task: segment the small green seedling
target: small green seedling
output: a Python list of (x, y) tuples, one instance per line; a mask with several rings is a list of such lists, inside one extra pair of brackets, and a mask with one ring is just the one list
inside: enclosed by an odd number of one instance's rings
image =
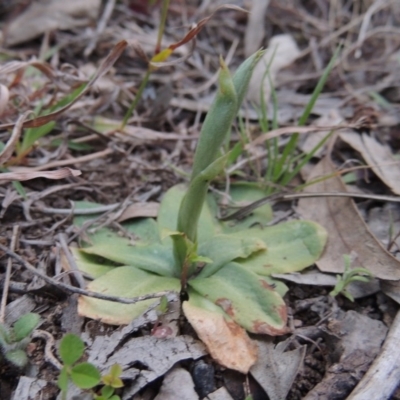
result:
[(39, 315), (34, 313), (29, 313), (24, 315), (16, 321), (12, 327), (8, 327), (5, 323), (0, 323), (0, 347), (5, 358), (13, 364), (19, 367), (23, 367), (27, 364), (28, 358), (25, 350), (30, 340), (30, 336), (33, 331), (38, 325), (40, 321)]
[(340, 293), (354, 303), (354, 298), (346, 289), (349, 284), (356, 281), (369, 282), (373, 275), (369, 270), (360, 267), (356, 268), (351, 268), (351, 259), (350, 255), (345, 255), (343, 256), (345, 267), (345, 272), (341, 275), (337, 274), (337, 282), (333, 290), (329, 293), (331, 297), (335, 297)]
[(109, 374), (102, 377), (100, 372), (96, 366), (88, 362), (78, 362), (83, 356), (85, 347), (84, 342), (77, 336), (73, 334), (66, 334), (62, 339), (60, 343), (59, 352), (60, 357), (63, 363), (63, 368), (61, 369), (58, 381), (58, 386), (61, 390), (63, 400), (67, 399), (68, 382), (71, 380), (79, 389), (92, 389), (102, 382), (106, 385), (102, 387), (99, 394), (93, 392), (93, 398), (97, 400), (120, 400), (120, 397), (114, 394), (115, 389), (124, 386), (120, 377), (122, 370), (119, 365), (113, 365), (110, 370)]

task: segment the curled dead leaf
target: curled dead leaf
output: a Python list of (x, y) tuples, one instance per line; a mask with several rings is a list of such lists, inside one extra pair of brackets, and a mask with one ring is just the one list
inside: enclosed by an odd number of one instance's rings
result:
[(228, 368), (236, 370), (246, 374), (257, 359), (257, 346), (249, 337), (244, 329), (231, 320), (227, 320), (222, 314), (218, 314), (193, 305), (186, 301), (183, 304), (183, 310), (186, 317), (200, 338), (206, 346), (210, 354), (216, 362)]
[(340, 138), (360, 153), (369, 166), (371, 167), (373, 171), (395, 194), (400, 195), (400, 161), (395, 159), (390, 149), (386, 146), (380, 143), (374, 138), (366, 134), (360, 134), (353, 132), (341, 132)]

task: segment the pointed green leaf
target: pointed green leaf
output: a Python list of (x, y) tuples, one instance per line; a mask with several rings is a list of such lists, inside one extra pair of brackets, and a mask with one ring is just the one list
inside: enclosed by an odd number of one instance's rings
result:
[(237, 261), (248, 269), (260, 275), (270, 275), (274, 273), (286, 273), (299, 271), (311, 265), (319, 258), (323, 251), (327, 238), (327, 233), (325, 229), (316, 223), (309, 221), (290, 221), (274, 226), (268, 227), (263, 229), (257, 228), (253, 228), (239, 232), (233, 233), (232, 236), (241, 237), (257, 237), (263, 240), (267, 247), (267, 251), (257, 253), (244, 260)]
[(62, 361), (65, 365), (69, 366), (73, 364), (79, 360), (83, 355), (85, 346), (83, 341), (75, 334), (67, 333), (62, 339), (60, 343), (59, 351), (60, 357)]
[(14, 338), (16, 342), (20, 341), (28, 336), (36, 327), (40, 321), (40, 316), (35, 313), (27, 313), (17, 320), (13, 326)]
[(286, 306), (283, 300), (279, 295), (265, 280), (261, 279), (255, 274), (247, 270), (237, 263), (232, 262), (227, 264), (215, 274), (207, 278), (190, 280), (189, 285), (205, 297), (219, 306), (237, 323), (250, 332), (274, 335), (283, 334), (287, 332), (286, 323), (287, 315)]
[(71, 372), (71, 379), (75, 385), (82, 389), (88, 389), (92, 388), (97, 385), (98, 385), (101, 379), (101, 375), (98, 369), (92, 364), (87, 362), (83, 362), (72, 367)]
[(261, 251), (267, 249), (263, 241), (257, 238), (251, 237), (243, 238), (235, 237), (228, 235), (216, 235), (206, 242), (205, 242), (200, 245), (199, 254), (210, 258), (212, 262), (204, 267), (198, 276), (200, 278), (205, 278), (212, 275), (229, 262), (234, 260), (237, 258), (246, 258), (255, 252)]
[[(104, 294), (130, 298), (166, 290), (180, 292), (180, 279), (162, 277), (139, 269), (138, 268), (125, 266), (116, 268), (90, 283), (87, 289)], [(116, 325), (123, 324), (127, 324), (147, 310), (158, 299), (152, 299), (132, 304), (124, 304), (85, 297), (80, 297), (78, 305), (78, 310), (79, 314), (93, 319), (98, 319), (103, 322)]]
[(81, 251), (88, 254), (93, 254), (104, 258), (127, 266), (131, 266), (160, 275), (172, 277), (175, 273), (174, 262), (171, 248), (160, 244), (156, 244), (147, 246), (132, 246), (119, 240), (120, 238), (111, 237), (108, 243), (104, 243), (101, 245), (97, 245), (82, 249)]

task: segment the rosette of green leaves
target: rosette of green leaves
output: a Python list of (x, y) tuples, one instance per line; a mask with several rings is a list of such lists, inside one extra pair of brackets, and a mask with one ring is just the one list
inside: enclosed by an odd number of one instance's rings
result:
[[(251, 332), (278, 335), (286, 332), (286, 307), (282, 297), (286, 290), (285, 286), (271, 278), (271, 274), (299, 271), (313, 264), (322, 252), (326, 239), (326, 232), (321, 226), (309, 221), (293, 221), (266, 227), (271, 218), (271, 210), (269, 206), (264, 207), (240, 222), (222, 222), (217, 219), (218, 209), (216, 199), (207, 192), (211, 180), (222, 172), (229, 154), (221, 155), (220, 148), (230, 130), (232, 122), (244, 97), (253, 69), (263, 52), (258, 52), (243, 63), (232, 78), (225, 64), (221, 61), (218, 92), (203, 125), (195, 155), (192, 176), (188, 187), (181, 185), (173, 187), (164, 195), (157, 219), (145, 218), (124, 223), (125, 237), (105, 227), (88, 236), (87, 242), (79, 249), (73, 249), (80, 270), (94, 278), (87, 289), (105, 294), (127, 297), (134, 297), (166, 290), (178, 292), (182, 289), (188, 293), (189, 301), (196, 307), (202, 307)], [(113, 324), (125, 324), (146, 311), (155, 299), (127, 305), (82, 296), (79, 303), (79, 314)], [(249, 185), (233, 186), (230, 194), (234, 200), (256, 200), (266, 195), (262, 189)], [(95, 206), (81, 202), (75, 206), (87, 208)], [(76, 218), (77, 225), (84, 223), (84, 218)]]

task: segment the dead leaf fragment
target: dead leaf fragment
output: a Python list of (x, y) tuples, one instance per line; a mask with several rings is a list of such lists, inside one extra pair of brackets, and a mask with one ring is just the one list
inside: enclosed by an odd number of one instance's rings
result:
[(25, 11), (11, 22), (7, 28), (5, 42), (7, 46), (14, 46), (35, 38), (46, 32), (59, 29), (64, 30), (71, 29), (88, 25), (92, 21), (96, 19), (100, 10), (101, 0), (85, 0), (87, 1), (73, 0), (66, 1), (60, 0), (44, 0), (33, 2)]
[(245, 330), (234, 322), (228, 320), (222, 315), (195, 306), (186, 301), (183, 304), (183, 310), (186, 317), (202, 341), (203, 341), (214, 360), (223, 366), (247, 374), (250, 368), (257, 361), (257, 346), (248, 336)]
[[(400, 279), (400, 262), (389, 253), (375, 238), (362, 218), (352, 199), (346, 198), (337, 198), (327, 197), (325, 198), (303, 199), (299, 200), (298, 211), (302, 217), (319, 223), (329, 232), (327, 244), (322, 256), (316, 263), (319, 269), (325, 272), (338, 273), (344, 272), (343, 254), (351, 254), (354, 258), (352, 265), (365, 268), (372, 272), (374, 276), (381, 279), (394, 280)], [(346, 187), (339, 177), (336, 176), (308, 186), (305, 192), (346, 192)], [(335, 171), (332, 162), (326, 157), (317, 164), (309, 177), (309, 181), (330, 175)]]
[(168, 372), (164, 378), (161, 388), (158, 394), (154, 400), (175, 400), (179, 397), (180, 399), (189, 400), (198, 400), (199, 397), (194, 389), (194, 384), (191, 376), (189, 372), (182, 368), (177, 367)]
[(1, 84), (0, 85), (0, 117), (1, 117), (5, 110), (7, 106), (9, 98), (9, 91), (7, 87), (5, 85)]
[(302, 346), (294, 350), (285, 352), (287, 345), (286, 341), (280, 343), (275, 346), (272, 341), (265, 342), (263, 341), (257, 341), (259, 350), (259, 357), (256, 364), (252, 367), (250, 371), (253, 376), (263, 388), (268, 395), (270, 400), (278, 400), (285, 399), (303, 362), (306, 350), (306, 346)]
[[(140, 390), (149, 383), (162, 376), (168, 371), (177, 363), (183, 360), (191, 359), (195, 360), (207, 354), (203, 345), (200, 341), (188, 336), (182, 335), (173, 338), (165, 339), (158, 339), (151, 336), (146, 336), (132, 339), (127, 342), (110, 356), (105, 364), (97, 365), (102, 372), (106, 372), (113, 364), (119, 364), (123, 370), (121, 378), (135, 378), (134, 382), (125, 384), (124, 399), (129, 399)], [(138, 369), (136, 369), (133, 365), (142, 365), (146, 367)]]
[(360, 153), (369, 166), (371, 167), (373, 171), (395, 194), (400, 195), (400, 161), (396, 160), (388, 147), (380, 143), (375, 139), (365, 133), (361, 135), (354, 132), (342, 132), (339, 137)]
[(245, 35), (245, 54), (246, 58), (248, 57), (258, 50), (261, 46), (263, 38), (265, 34), (265, 16), (270, 0), (252, 0), (252, 4), (246, 28)]
[(295, 41), (291, 35), (287, 34), (281, 34), (273, 37), (270, 41), (267, 50), (255, 68), (250, 82), (247, 96), (247, 100), (260, 104), (260, 88), (262, 87), (263, 94), (265, 102), (268, 102), (271, 92), (270, 80), (265, 74), (269, 65), (269, 74), (273, 85), (275, 84), (276, 78), (279, 71), (285, 67), (289, 66), (297, 57), (299, 55), (300, 51)]
[(153, 218), (157, 217), (160, 204), (156, 202), (148, 202), (146, 203), (135, 203), (127, 207), (118, 219), (118, 222), (122, 222), (126, 220), (136, 218), (149, 217)]
[(55, 171), (42, 171), (38, 172), (32, 171), (26, 171), (14, 172), (0, 173), (0, 183), (16, 180), (14, 181), (23, 181), (38, 178), (45, 178), (54, 180), (63, 179), (67, 177), (73, 177), (81, 175), (81, 172), (82, 171), (68, 168), (62, 168)]

